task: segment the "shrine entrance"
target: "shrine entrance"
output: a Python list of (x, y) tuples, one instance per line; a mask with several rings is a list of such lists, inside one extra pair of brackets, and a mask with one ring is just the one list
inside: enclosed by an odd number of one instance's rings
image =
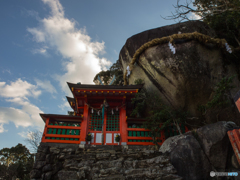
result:
[[(90, 113), (89, 124), (89, 131), (92, 135), (93, 139), (92, 138), (91, 144), (96, 145), (103, 145), (101, 144), (108, 145), (118, 145), (118, 142), (115, 141), (115, 138), (117, 134), (120, 135), (120, 124), (119, 111), (115, 111), (108, 109), (110, 110), (106, 110), (104, 114), (104, 120), (102, 119), (102, 115), (98, 112), (96, 112)], [(103, 140), (102, 137), (102, 133), (103, 135)]]

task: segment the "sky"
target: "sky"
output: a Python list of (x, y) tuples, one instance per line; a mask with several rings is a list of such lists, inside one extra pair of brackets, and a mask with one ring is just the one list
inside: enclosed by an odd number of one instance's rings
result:
[(66, 82), (88, 84), (93, 84), (93, 79), (96, 74), (102, 70), (106, 70), (114, 63), (118, 60), (119, 53), (128, 38), (136, 34), (146, 30), (176, 23), (174, 20), (164, 20), (161, 16), (165, 17), (170, 15), (174, 10), (173, 5), (177, 1), (150, 0), (113, 0), (39, 0), (2, 0), (0, 3), (0, 22), (1, 26), (0, 31), (0, 148), (16, 146), (19, 142), (28, 147), (30, 146), (24, 141), (30, 131), (38, 130), (43, 131), (44, 123), (38, 113), (55, 114), (66, 114), (71, 109), (66, 99), (66, 96), (72, 96)]

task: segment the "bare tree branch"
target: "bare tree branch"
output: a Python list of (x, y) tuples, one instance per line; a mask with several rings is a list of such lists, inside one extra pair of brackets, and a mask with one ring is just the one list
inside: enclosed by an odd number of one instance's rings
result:
[(31, 149), (34, 153), (36, 153), (39, 145), (41, 141), (42, 136), (42, 132), (38, 130), (36, 130), (28, 132), (28, 136), (25, 140), (25, 142), (26, 142), (30, 145)]
[(231, 2), (227, 0), (207, 0), (209, 1), (203, 0), (195, 0), (194, 2), (191, 0), (186, 0), (184, 4), (180, 3), (180, 0), (178, 0), (177, 3), (177, 5), (173, 5), (174, 9), (175, 7), (175, 12), (170, 16), (168, 16), (162, 19), (171, 20), (176, 20), (176, 18), (180, 22), (184, 20), (192, 20), (188, 18), (191, 13), (198, 15), (200, 17), (200, 21), (201, 20), (209, 16), (220, 14), (228, 11), (231, 12), (238, 12), (240, 9), (238, 2), (239, 1), (231, 1)]

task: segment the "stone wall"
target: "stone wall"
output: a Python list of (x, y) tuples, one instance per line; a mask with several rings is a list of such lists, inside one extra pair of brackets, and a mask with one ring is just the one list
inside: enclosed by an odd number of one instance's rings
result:
[(168, 157), (162, 154), (161, 152), (153, 150), (154, 146), (91, 146), (79, 147), (79, 145), (65, 144), (41, 143), (41, 144), (36, 155), (36, 161), (31, 172), (31, 180), (69, 180), (92, 179), (100, 180), (103, 179), (121, 179), (119, 180), (128, 179), (157, 179), (170, 180), (174, 179), (178, 180), (182, 179), (177, 173), (175, 169), (171, 164)]

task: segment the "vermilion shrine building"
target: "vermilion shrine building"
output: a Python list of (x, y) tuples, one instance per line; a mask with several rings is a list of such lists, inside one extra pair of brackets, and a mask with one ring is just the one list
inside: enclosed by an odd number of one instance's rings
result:
[[(86, 139), (88, 133), (91, 133), (92, 137), (91, 144), (96, 145), (153, 145), (152, 139), (149, 135), (149, 131), (141, 127), (144, 119), (136, 118), (129, 118), (130, 115), (133, 109), (133, 105), (130, 101), (142, 87), (142, 85), (129, 85), (125, 86), (105, 85), (95, 85), (77, 84), (67, 83), (73, 95), (73, 98), (67, 97), (68, 101), (74, 112), (74, 115), (41, 114), (40, 115), (45, 123), (45, 128), (43, 133), (42, 142), (65, 143), (84, 144), (88, 143)], [(164, 141), (166, 136), (170, 136), (178, 134), (176, 128), (170, 128), (169, 130), (161, 133), (161, 137), (158, 138), (160, 144)], [(114, 140), (117, 134), (121, 137), (119, 143)], [(183, 126), (181, 128), (183, 132), (187, 129)]]

